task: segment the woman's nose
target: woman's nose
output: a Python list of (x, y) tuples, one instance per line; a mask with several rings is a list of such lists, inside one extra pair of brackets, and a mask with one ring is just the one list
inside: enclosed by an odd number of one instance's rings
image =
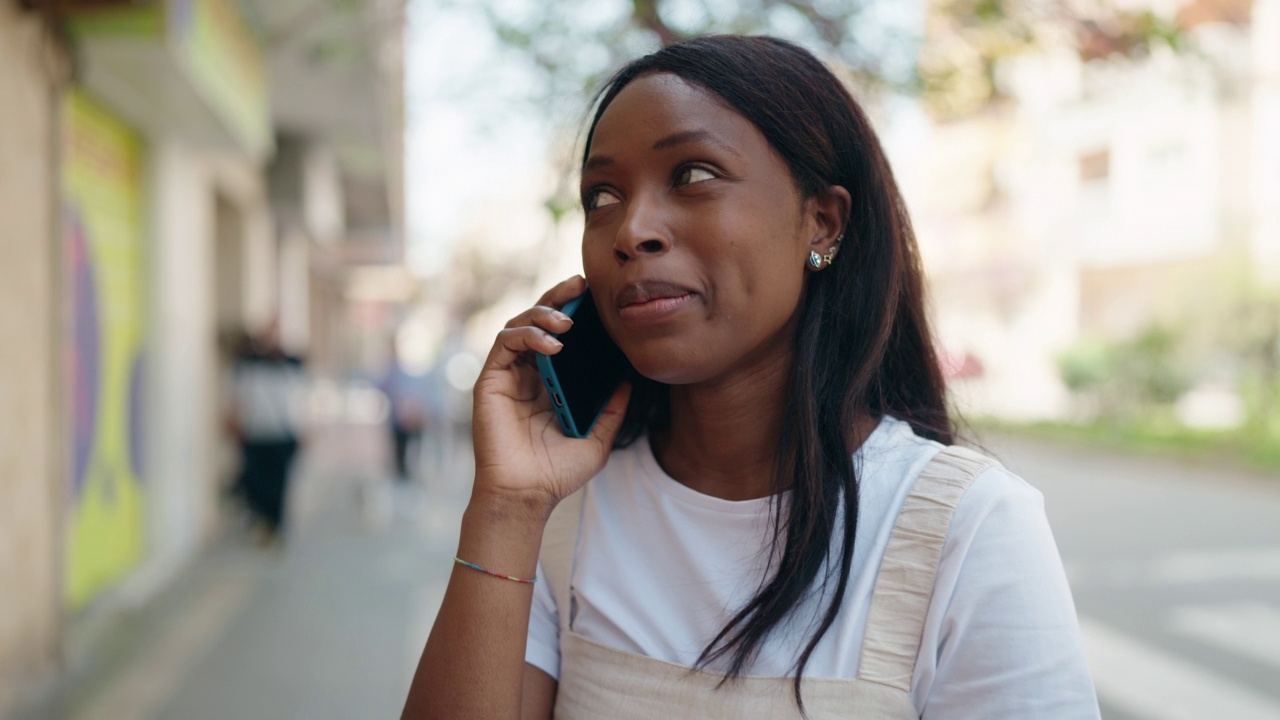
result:
[(664, 253), (669, 250), (672, 244), (668, 226), (660, 202), (642, 197), (632, 198), (616, 234), (613, 249), (616, 260), (622, 264), (641, 255), (656, 255)]

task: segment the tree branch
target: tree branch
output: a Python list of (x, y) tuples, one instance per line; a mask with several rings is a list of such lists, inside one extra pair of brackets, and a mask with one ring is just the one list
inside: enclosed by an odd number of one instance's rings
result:
[(656, 34), (664, 47), (671, 45), (686, 39), (683, 35), (670, 27), (661, 16), (659, 7), (662, 0), (633, 0), (633, 5), (632, 17), (635, 24)]
[(824, 42), (833, 48), (837, 48), (841, 45), (847, 34), (846, 18), (828, 16), (817, 9), (810, 0), (777, 0), (769, 5), (783, 5), (791, 8), (803, 16), (815, 29)]

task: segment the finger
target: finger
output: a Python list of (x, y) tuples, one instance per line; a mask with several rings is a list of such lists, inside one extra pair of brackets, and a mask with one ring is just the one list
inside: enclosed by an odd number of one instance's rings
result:
[(597, 419), (588, 436), (600, 443), (607, 450), (611, 448), (624, 420), (632, 389), (630, 382), (623, 382), (617, 388)]
[(586, 280), (581, 275), (576, 275), (550, 288), (535, 304), (555, 308), (561, 308), (572, 299), (582, 294), (586, 289)]
[(573, 324), (571, 318), (559, 310), (549, 307), (540, 305), (528, 309), (508, 321), (505, 327), (510, 328), (525, 326), (535, 326), (554, 333), (566, 332)]
[(485, 363), (485, 369), (505, 370), (510, 368), (523, 355), (530, 352), (536, 352), (550, 355), (558, 353), (563, 346), (561, 342), (542, 329), (529, 326), (501, 330)]

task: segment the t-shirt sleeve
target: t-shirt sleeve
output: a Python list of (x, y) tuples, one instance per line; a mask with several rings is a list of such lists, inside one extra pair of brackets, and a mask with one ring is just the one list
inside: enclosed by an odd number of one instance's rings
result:
[(1072, 597), (1039, 491), (1002, 468), (994, 468), (977, 477), (958, 505), (940, 562), (934, 597), (929, 611), (912, 694), (924, 720), (950, 720), (1012, 718), (1067, 719), (1100, 717)]
[(541, 580), (544, 576), (540, 562), (537, 568), (537, 577), (541, 578), (535, 585), (530, 617), (525, 657), (525, 661), (542, 670), (557, 680), (559, 679), (560, 653), (559, 648), (559, 624), (557, 608), (549, 584)]

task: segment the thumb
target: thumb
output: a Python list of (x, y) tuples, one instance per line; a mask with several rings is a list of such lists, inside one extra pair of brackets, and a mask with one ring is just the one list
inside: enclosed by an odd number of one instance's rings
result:
[(632, 390), (631, 383), (623, 381), (614, 392), (589, 433), (588, 437), (602, 444), (606, 451), (611, 448), (625, 416)]

